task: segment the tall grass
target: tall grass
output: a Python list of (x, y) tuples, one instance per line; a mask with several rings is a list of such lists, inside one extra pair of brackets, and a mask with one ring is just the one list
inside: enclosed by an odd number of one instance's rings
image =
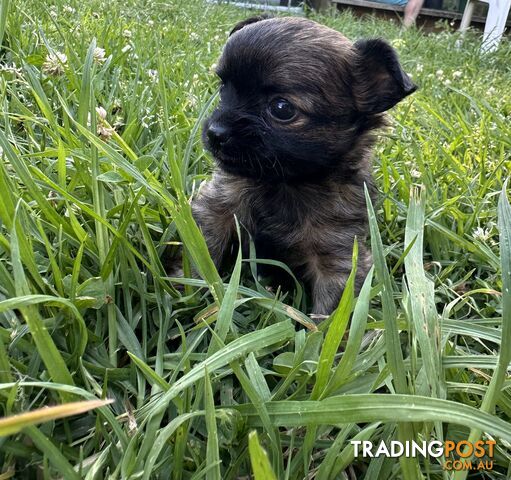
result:
[[(195, 0), (104, 2), (22, 0), (1, 4), (0, 27), (5, 27), (1, 51), (0, 208), (0, 405), (5, 419), (0, 420), (0, 478), (236, 479), (253, 475), (256, 479), (417, 478), (445, 479), (467, 475), (443, 470), (443, 459), (355, 458), (351, 441), (498, 439), (493, 467), (483, 478), (502, 479), (511, 473), (511, 397), (509, 373), (511, 358), (511, 213), (505, 183), (511, 167), (511, 82), (507, 39), (496, 53), (480, 56), (478, 35), (468, 35), (460, 49), (448, 24), (440, 34), (403, 30), (395, 23), (343, 14), (316, 18), (354, 39), (364, 36), (385, 36), (395, 47), (421, 90), (392, 112), (392, 127), (382, 134), (375, 157), (375, 175), (381, 193), (377, 204), (368, 206), (375, 265), (356, 299), (350, 282), (335, 315), (316, 326), (306, 314), (308, 301), (300, 286), (289, 292), (268, 290), (257, 276), (257, 258), (238, 256), (232, 273), (222, 278), (212, 263), (204, 241), (191, 216), (189, 200), (213, 166), (200, 145), (200, 122), (214, 101), (217, 84), (211, 69), (231, 28), (249, 12)], [(168, 261), (185, 272), (184, 277), (168, 277)], [(183, 262), (168, 255), (183, 246)], [(200, 272), (200, 279), (190, 275), (192, 265)]]

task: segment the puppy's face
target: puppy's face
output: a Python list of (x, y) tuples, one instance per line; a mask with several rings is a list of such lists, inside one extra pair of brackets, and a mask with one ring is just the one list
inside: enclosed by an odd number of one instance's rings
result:
[(204, 126), (203, 137), (206, 148), (211, 152), (221, 168), (231, 173), (253, 178), (295, 180), (320, 178), (334, 168), (342, 167), (343, 157), (365, 133), (380, 122), (375, 119), (417, 88), (401, 69), (394, 50), (382, 40), (361, 41), (354, 44), (337, 32), (312, 21), (300, 18), (280, 18), (259, 20), (255, 18), (244, 22), (235, 27), (219, 61), (217, 73), (221, 80), (220, 103)]

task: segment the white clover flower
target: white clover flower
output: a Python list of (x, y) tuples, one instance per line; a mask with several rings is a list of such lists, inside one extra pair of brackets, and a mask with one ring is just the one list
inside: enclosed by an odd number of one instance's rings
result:
[(111, 126), (110, 126), (106, 120), (107, 113), (105, 109), (101, 106), (96, 108), (96, 113), (98, 117), (98, 121), (96, 130), (98, 135), (102, 140), (107, 141), (114, 135), (115, 129)]
[(406, 42), (404, 39), (400, 38), (396, 38), (391, 41), (392, 46), (395, 48), (400, 48), (406, 46)]
[(132, 38), (132, 32), (130, 30), (126, 29), (122, 32), (123, 37), (128, 38), (126, 39)]
[(444, 80), (444, 85), (447, 86), (449, 86), (451, 84), (451, 80), (447, 79)]
[(148, 116), (144, 116), (141, 120), (141, 124), (143, 128), (148, 129), (150, 126), (150, 117)]
[(454, 71), (452, 75), (454, 79), (458, 79), (462, 77), (463, 75), (464, 74), (460, 71)]
[(113, 126), (114, 130), (118, 130), (120, 128), (125, 125), (123, 117), (121, 115), (117, 115), (114, 120)]
[(105, 49), (98, 47), (97, 46), (94, 50), (93, 55), (93, 61), (98, 64), (102, 64), (106, 61), (105, 50)]
[(105, 123), (98, 123), (97, 128), (97, 133), (100, 138), (104, 141), (106, 141), (110, 140), (113, 135), (115, 131), (114, 128), (113, 128)]
[(189, 95), (188, 93), (188, 98), (189, 104), (190, 106), (195, 107), (198, 105), (198, 99), (195, 95), (190, 93)]
[(417, 64), (416, 67), (417, 72), (419, 72), (419, 73), (423, 71), (423, 64)]
[(489, 229), (485, 229), (481, 227), (478, 227), (473, 231), (472, 236), (474, 239), (479, 240), (483, 242), (487, 242), (491, 237), (491, 230)]
[(63, 11), (66, 13), (72, 14), (76, 13), (76, 10), (72, 7), (70, 5), (66, 5), (63, 7)]
[(191, 32), (190, 35), (190, 39), (195, 41), (199, 39), (199, 35), (195, 32)]
[(47, 55), (45, 61), (42, 66), (42, 72), (48, 75), (53, 75), (57, 76), (62, 74), (67, 66), (67, 57), (64, 53), (58, 52), (52, 52)]
[(13, 74), (17, 76), (22, 76), (22, 69), (17, 67), (16, 63), (12, 62), (14, 63), (8, 64), (0, 64), (0, 72), (4, 72)]
[(496, 92), (496, 89), (492, 86), (490, 86), (487, 91), (486, 93), (491, 96), (492, 95)]
[(421, 177), (422, 175), (422, 174), (419, 170), (414, 168), (414, 169), (411, 170), (410, 173), (413, 178), (417, 178), (417, 179)]
[(154, 25), (154, 21), (150, 19), (147, 21), (148, 26), (152, 26)]
[(436, 75), (439, 79), (443, 78), (444, 73), (442, 69), (440, 69), (436, 71)]
[(147, 69), (147, 74), (152, 82), (157, 82), (159, 78), (159, 74), (157, 70), (153, 69), (149, 69), (148, 71)]
[(100, 107), (96, 107), (96, 112), (100, 120), (105, 120), (107, 115), (107, 113), (105, 109), (101, 106)]

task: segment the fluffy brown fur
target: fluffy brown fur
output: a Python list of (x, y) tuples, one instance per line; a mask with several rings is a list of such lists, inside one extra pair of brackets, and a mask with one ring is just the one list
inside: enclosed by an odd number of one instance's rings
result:
[(367, 222), (364, 183), (372, 190), (371, 163), (372, 132), (383, 124), (383, 113), (417, 88), (400, 67), (395, 51), (383, 40), (369, 40), (353, 43), (336, 31), (303, 18), (267, 18), (255, 17), (237, 25), (227, 43), (218, 64), (217, 72), (222, 81), (220, 104), (205, 123), (203, 136), (206, 147), (218, 163), (212, 179), (204, 185), (192, 205), (194, 216), (205, 236), (213, 261), (220, 266), (236, 237), (234, 215), (255, 241), (258, 258), (270, 258), (284, 261), (309, 286), (313, 301), (312, 313), (329, 314), (336, 306), (351, 268), (351, 256), (355, 236), (359, 243), (358, 286), (363, 281), (371, 262), (371, 256), (365, 245)]

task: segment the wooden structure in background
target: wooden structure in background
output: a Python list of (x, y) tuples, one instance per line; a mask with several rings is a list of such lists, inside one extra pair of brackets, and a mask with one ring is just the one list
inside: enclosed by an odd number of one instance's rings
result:
[(327, 9), (331, 6), (331, 1), (329, 0), (309, 0), (308, 2), (312, 8), (313, 8), (318, 11), (323, 11)]
[[(404, 6), (393, 5), (367, 0), (330, 0), (333, 5), (336, 5), (338, 9), (349, 8), (353, 10), (355, 14), (361, 15), (366, 14), (374, 14), (378, 16), (389, 18), (395, 18), (404, 12)], [(444, 19), (451, 21), (457, 27), (461, 21), (463, 14), (460, 12), (436, 9), (428, 8), (422, 8), (417, 19), (418, 24), (426, 26), (428, 28), (434, 29), (437, 21)], [(486, 18), (479, 16), (474, 16), (471, 23), (480, 28), (484, 26)], [(507, 25), (511, 26), (511, 21), (507, 21)]]

